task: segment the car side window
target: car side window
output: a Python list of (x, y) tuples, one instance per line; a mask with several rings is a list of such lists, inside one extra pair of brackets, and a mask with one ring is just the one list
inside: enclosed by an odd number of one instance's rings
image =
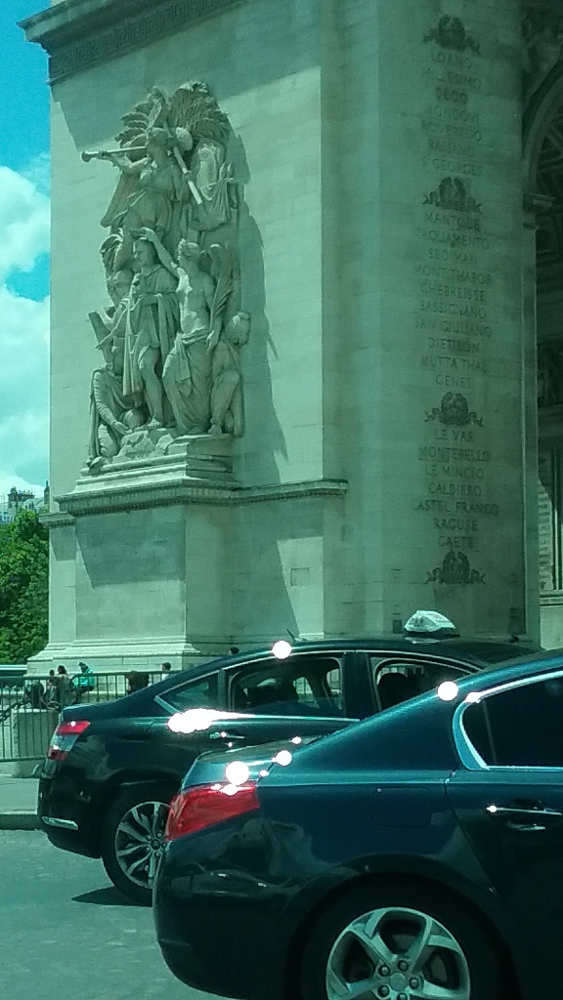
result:
[(187, 682), (162, 693), (159, 697), (176, 710), (183, 711), (194, 708), (218, 708), (218, 676), (216, 672), (201, 678)]
[(300, 654), (283, 661), (272, 659), (254, 663), (233, 675), (230, 682), (229, 705), (232, 710), (260, 714), (307, 716), (343, 716), (343, 709), (340, 659), (333, 657)]
[(463, 713), (463, 726), (468, 738), (488, 766), (541, 767), (563, 767), (563, 678), (555, 677), (544, 681), (524, 684), (489, 696), (481, 701), (469, 706)]
[(381, 656), (370, 656), (376, 692), (382, 709), (386, 709), (431, 690), (446, 680), (458, 680), (466, 673), (461, 667), (429, 661), (418, 661), (413, 659), (403, 660), (398, 658), (382, 660)]

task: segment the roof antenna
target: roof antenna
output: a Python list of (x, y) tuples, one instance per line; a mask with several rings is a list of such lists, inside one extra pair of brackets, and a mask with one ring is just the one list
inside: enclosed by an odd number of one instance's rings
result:
[(286, 628), (286, 631), (290, 637), (293, 643), (295, 644), (297, 641), (296, 637), (289, 628)]

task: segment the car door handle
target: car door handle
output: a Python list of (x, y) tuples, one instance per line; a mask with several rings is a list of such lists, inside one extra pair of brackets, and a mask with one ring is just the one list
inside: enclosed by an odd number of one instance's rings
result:
[(212, 740), (224, 739), (230, 741), (245, 741), (246, 739), (245, 735), (235, 734), (222, 730), (219, 732), (215, 731), (210, 734), (209, 739)]
[(563, 820), (563, 812), (543, 807), (507, 806), (497, 806), (492, 804), (486, 807), (487, 811), (491, 816), (506, 820), (508, 827), (525, 832), (540, 832), (546, 830), (548, 824), (554, 821)]

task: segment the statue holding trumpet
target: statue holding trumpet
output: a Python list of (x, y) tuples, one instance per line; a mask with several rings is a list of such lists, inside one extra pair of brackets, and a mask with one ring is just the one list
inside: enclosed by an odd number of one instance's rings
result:
[(147, 98), (122, 118), (124, 127), (117, 137), (118, 147), (104, 150), (84, 151), (81, 156), (85, 163), (95, 159), (109, 161), (120, 170), (120, 179), (101, 224), (110, 230), (110, 240), (113, 250), (109, 257), (109, 270), (118, 270), (133, 265), (133, 232), (146, 227), (154, 231), (170, 253), (174, 254), (180, 240), (186, 238), (204, 245), (208, 234), (230, 222), (237, 201), (231, 165), (226, 161), (226, 146), (229, 135), (228, 120), (203, 82), (183, 85), (169, 99), (160, 88), (153, 88)]

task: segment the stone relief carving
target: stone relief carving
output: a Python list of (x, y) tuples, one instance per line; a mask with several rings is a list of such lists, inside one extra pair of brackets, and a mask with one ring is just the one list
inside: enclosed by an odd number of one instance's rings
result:
[(425, 422), (431, 422), (437, 420), (444, 425), (449, 426), (462, 427), (471, 424), (479, 426), (483, 426), (483, 419), (477, 415), (476, 411), (470, 411), (468, 402), (464, 394), (449, 392), (443, 396), (439, 407), (433, 407), (431, 411), (426, 411), (425, 418)]
[(437, 208), (462, 212), (481, 212), (481, 205), (469, 193), (466, 182), (457, 177), (447, 177), (442, 179), (437, 188), (425, 195), (423, 204), (432, 205)]
[(561, 58), (563, 41), (563, 18), (561, 14), (547, 7), (542, 9), (530, 8), (526, 11), (522, 24), (524, 47), (523, 85), (525, 102), (529, 100), (538, 89)]
[(96, 159), (111, 162), (119, 172), (116, 189), (100, 224), (109, 231), (99, 248), (112, 306), (89, 314), (105, 364), (94, 372), (91, 385), (90, 471), (97, 472), (112, 461), (163, 453), (181, 435), (243, 435), (243, 412), (240, 352), (250, 336), (250, 315), (241, 309), (240, 275), (236, 244), (236, 228), (239, 194), (226, 153), (231, 126), (204, 82), (185, 83), (170, 97), (156, 87), (123, 118), (115, 149), (82, 152), (84, 162)]
[(485, 584), (485, 575), (477, 570), (471, 568), (469, 559), (464, 552), (450, 549), (445, 556), (440, 566), (427, 573), (426, 583), (436, 583), (452, 585), (458, 584), (465, 585), (478, 583)]
[(468, 49), (476, 54), (480, 54), (480, 45), (466, 29), (461, 19), (455, 16), (443, 15), (439, 20), (437, 26), (429, 31), (424, 38), (425, 43), (432, 41), (443, 48), (462, 52)]

